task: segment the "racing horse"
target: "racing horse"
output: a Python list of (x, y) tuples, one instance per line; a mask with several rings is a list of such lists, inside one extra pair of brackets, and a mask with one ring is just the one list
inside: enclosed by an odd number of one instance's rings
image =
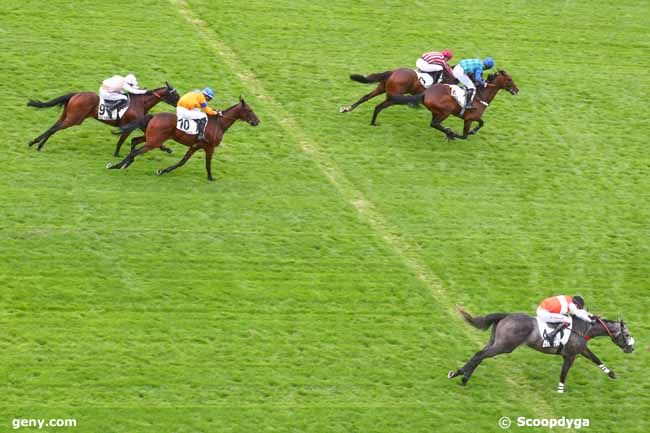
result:
[(478, 317), (473, 317), (468, 313), (461, 310), (460, 312), (466, 322), (478, 329), (486, 330), (492, 326), (492, 331), (487, 345), (473, 356), (464, 366), (457, 370), (448, 372), (449, 379), (462, 375), (461, 385), (466, 384), (479, 364), (485, 359), (501, 354), (510, 353), (521, 345), (526, 345), (543, 353), (561, 355), (564, 359), (557, 391), (563, 393), (568, 372), (577, 356), (581, 355), (590, 360), (612, 379), (616, 379), (616, 374), (605, 366), (601, 361), (587, 346), (588, 341), (592, 338), (607, 336), (626, 353), (633, 352), (635, 342), (623, 320), (613, 321), (594, 316), (592, 323), (586, 322), (574, 317), (570, 338), (564, 346), (556, 347), (543, 347), (544, 338), (540, 335), (536, 318), (522, 313), (513, 313), (509, 314), (499, 313)]
[[(477, 92), (472, 102), (472, 108), (467, 110), (453, 98), (451, 86), (440, 84), (429, 87), (424, 93), (412, 96), (391, 95), (387, 97), (396, 104), (424, 105), (433, 114), (430, 126), (444, 133), (449, 141), (458, 138), (465, 139), (479, 131), (485, 123), (482, 118), (483, 114), (500, 89), (504, 89), (513, 95), (517, 95), (519, 91), (511, 76), (504, 71), (500, 70), (496, 73), (488, 76), (484, 87), (477, 88)], [(441, 123), (451, 115), (464, 119), (464, 126), (463, 135), (456, 134), (451, 128), (443, 127)], [(479, 122), (476, 127), (470, 129), (473, 121)]]
[[(351, 112), (359, 105), (378, 95), (385, 93), (389, 96), (391, 95), (420, 94), (426, 90), (420, 81), (415, 70), (406, 68), (395, 69), (395, 70), (372, 74), (365, 76), (354, 74), (350, 75), (350, 79), (357, 82), (367, 84), (378, 83), (377, 87), (371, 92), (365, 95), (352, 105), (340, 108), (341, 113)], [(384, 109), (396, 103), (387, 98), (376, 106), (372, 115), (371, 125), (376, 126), (376, 120), (379, 113)], [(443, 70), (434, 78), (434, 82), (438, 82), (451, 84), (456, 83), (456, 79), (448, 74)]]
[(197, 136), (188, 134), (177, 129), (177, 118), (175, 113), (158, 113), (154, 115), (148, 115), (122, 127), (114, 134), (127, 134), (138, 128), (145, 130), (145, 143), (142, 147), (133, 149), (123, 160), (116, 164), (108, 163), (106, 167), (110, 169), (126, 168), (132, 164), (135, 157), (156, 148), (161, 148), (165, 141), (170, 139), (190, 147), (178, 163), (164, 169), (160, 169), (155, 173), (159, 176), (171, 171), (185, 164), (197, 150), (203, 149), (206, 155), (205, 164), (208, 180), (212, 181), (211, 161), (214, 150), (219, 145), (230, 126), (238, 120), (244, 121), (253, 126), (258, 126), (260, 120), (249, 105), (240, 97), (239, 103), (228, 108), (219, 115), (208, 116), (208, 122), (205, 128), (205, 139), (198, 141)]
[[(131, 94), (128, 108), (119, 120), (104, 120), (98, 119), (98, 114), (100, 98), (95, 92), (80, 92), (63, 95), (46, 102), (31, 99), (26, 106), (41, 108), (57, 106), (63, 106), (63, 111), (58, 121), (42, 134), (29, 143), (30, 147), (38, 143), (37, 150), (41, 150), (49, 138), (55, 133), (72, 126), (79, 125), (86, 119), (91, 117), (112, 126), (123, 126), (146, 115), (150, 109), (162, 100), (172, 106), (176, 106), (179, 96), (175, 88), (166, 82), (164, 87), (151, 90), (142, 95)], [(131, 132), (120, 135), (113, 155), (118, 156), (122, 145)], [(143, 137), (139, 137), (132, 140), (132, 146), (142, 141)], [(160, 149), (171, 153), (171, 149), (162, 148)]]

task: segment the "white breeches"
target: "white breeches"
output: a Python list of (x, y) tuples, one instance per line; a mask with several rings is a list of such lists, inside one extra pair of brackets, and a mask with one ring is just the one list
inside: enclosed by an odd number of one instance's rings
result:
[(466, 75), (464, 70), (463, 69), (460, 65), (456, 65), (453, 69), (453, 73), (454, 77), (460, 81), (466, 88), (470, 89), (474, 89), (476, 88), (474, 84), (470, 78)]
[(546, 310), (541, 307), (538, 307), (536, 313), (539, 318), (545, 323), (556, 322), (568, 322), (569, 320), (567, 316), (559, 313), (552, 313)]
[(110, 92), (100, 87), (99, 91), (99, 95), (105, 100), (126, 100), (128, 99), (127, 95), (121, 94), (123, 93)]
[(443, 66), (436, 64), (430, 64), (420, 57), (416, 62), (416, 66), (420, 71), (427, 72), (434, 72), (441, 71), (443, 70)]
[(207, 119), (207, 114), (199, 109), (195, 109), (189, 110), (180, 106), (176, 106), (177, 114), (177, 119), (187, 119), (194, 120), (203, 119)]

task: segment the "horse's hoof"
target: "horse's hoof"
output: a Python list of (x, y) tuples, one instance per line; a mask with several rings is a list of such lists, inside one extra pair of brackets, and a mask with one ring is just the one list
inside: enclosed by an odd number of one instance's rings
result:
[(351, 111), (350, 107), (341, 107), (339, 110), (340, 113), (346, 113)]
[(450, 371), (449, 371), (448, 375), (448, 379), (452, 379), (452, 378), (456, 377), (456, 372), (452, 370)]
[(166, 151), (165, 152), (168, 154), (173, 154), (173, 149), (169, 148), (164, 150)]
[(120, 154), (117, 152), (115, 152), (114, 155), (114, 157), (120, 157)]
[(608, 374), (608, 375), (611, 379), (615, 379), (617, 378), (616, 374), (612, 371), (611, 370)]
[(158, 169), (156, 172), (156, 173), (157, 176), (161, 176), (163, 174), (163, 170), (162, 169)]
[(113, 163), (109, 162), (110, 163), (107, 163), (105, 167), (108, 169), (112, 169), (113, 167)]

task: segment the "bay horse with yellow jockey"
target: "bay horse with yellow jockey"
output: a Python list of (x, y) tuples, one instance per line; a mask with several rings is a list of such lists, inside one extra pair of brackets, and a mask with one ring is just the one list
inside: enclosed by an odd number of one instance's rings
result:
[(239, 103), (230, 107), (218, 115), (208, 115), (208, 122), (205, 128), (205, 139), (197, 140), (197, 135), (191, 135), (177, 129), (177, 117), (175, 113), (158, 113), (154, 115), (149, 115), (121, 127), (115, 134), (127, 134), (136, 129), (140, 128), (145, 131), (145, 142), (142, 147), (133, 149), (123, 160), (117, 163), (108, 163), (106, 167), (110, 169), (125, 169), (133, 163), (135, 157), (156, 148), (162, 148), (164, 142), (170, 139), (190, 147), (178, 163), (164, 169), (160, 169), (155, 173), (159, 176), (171, 171), (185, 164), (195, 152), (202, 149), (206, 154), (205, 164), (208, 180), (212, 181), (211, 161), (214, 150), (221, 142), (224, 135), (233, 123), (239, 120), (244, 121), (255, 127), (261, 122), (250, 106), (240, 97)]
[[(166, 82), (164, 87), (150, 90), (143, 94), (131, 94), (128, 108), (121, 118), (113, 120), (103, 120), (98, 118), (100, 99), (95, 92), (80, 92), (63, 95), (46, 102), (31, 100), (26, 104), (31, 107), (44, 108), (58, 106), (63, 106), (63, 111), (57, 122), (42, 134), (29, 143), (30, 147), (38, 143), (37, 150), (41, 150), (49, 138), (55, 133), (64, 129), (81, 124), (86, 118), (92, 118), (113, 126), (122, 126), (145, 116), (149, 110), (162, 100), (172, 106), (176, 106), (179, 96), (175, 88)], [(123, 143), (132, 131), (120, 135), (113, 155), (119, 156), (119, 151)], [(132, 140), (132, 146), (142, 141), (143, 137), (139, 137)], [(171, 153), (171, 149), (162, 148), (160, 149)]]

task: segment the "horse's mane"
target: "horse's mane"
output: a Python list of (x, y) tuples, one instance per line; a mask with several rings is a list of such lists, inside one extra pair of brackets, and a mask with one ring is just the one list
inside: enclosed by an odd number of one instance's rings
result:
[(498, 76), (503, 75), (507, 75), (507, 72), (504, 70), (498, 70), (496, 73), (488, 75), (487, 80), (489, 82), (491, 82), (495, 80)]

